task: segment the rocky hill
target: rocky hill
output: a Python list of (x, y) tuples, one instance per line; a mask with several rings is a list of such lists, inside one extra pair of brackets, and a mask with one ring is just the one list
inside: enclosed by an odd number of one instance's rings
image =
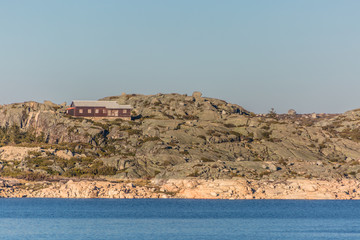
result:
[(0, 176), (30, 180), (94, 179), (122, 180), (129, 179), (201, 179), (205, 180), (218, 179), (237, 179), (269, 181), (278, 181), (296, 179), (340, 180), (360, 178), (360, 109), (336, 115), (322, 114), (297, 114), (293, 111), (280, 115), (273, 112), (263, 115), (257, 115), (246, 110), (240, 106), (216, 99), (203, 97), (198, 91), (191, 96), (174, 94), (141, 95), (135, 94), (107, 97), (101, 100), (114, 100), (121, 104), (129, 104), (134, 107), (131, 121), (119, 120), (99, 120), (69, 117), (65, 114), (66, 104), (58, 105), (47, 101), (43, 103), (29, 102), (0, 106)]

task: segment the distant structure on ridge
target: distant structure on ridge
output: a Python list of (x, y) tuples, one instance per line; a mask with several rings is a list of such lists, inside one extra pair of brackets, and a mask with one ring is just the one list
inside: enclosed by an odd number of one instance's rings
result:
[(131, 113), (132, 107), (129, 105), (120, 105), (115, 101), (93, 101), (73, 100), (70, 106), (67, 110), (67, 114), (76, 117), (86, 117), (107, 118), (109, 117), (114, 118), (121, 118), (131, 120)]

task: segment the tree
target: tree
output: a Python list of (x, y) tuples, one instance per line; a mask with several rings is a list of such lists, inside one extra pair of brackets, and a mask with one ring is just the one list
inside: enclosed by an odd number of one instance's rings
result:
[(267, 115), (268, 117), (273, 118), (277, 118), (277, 114), (274, 108), (271, 108), (268, 114)]

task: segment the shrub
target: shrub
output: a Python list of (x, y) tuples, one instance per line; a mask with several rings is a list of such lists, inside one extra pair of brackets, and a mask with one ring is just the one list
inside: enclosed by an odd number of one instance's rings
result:
[(36, 157), (38, 157), (42, 155), (41, 152), (37, 151), (30, 151), (29, 150), (28, 155), (32, 155)]
[(199, 135), (198, 137), (206, 141), (206, 137), (203, 135)]
[(45, 174), (36, 172), (26, 172), (22, 173), (22, 174), (18, 176), (18, 178), (23, 179), (29, 181), (41, 181), (48, 180), (49, 178), (49, 176)]
[(268, 114), (267, 113), (267, 117), (273, 118), (277, 118), (277, 115), (275, 110), (273, 109), (275, 108), (271, 108)]
[(221, 133), (218, 132), (214, 130), (208, 130), (207, 133), (207, 135), (219, 137), (223, 136), (221, 134)]
[(195, 170), (195, 171), (187, 176), (188, 177), (199, 177), (200, 175), (198, 171), (199, 170)]
[(165, 160), (161, 165), (165, 167), (171, 165), (172, 165), (171, 161), (167, 160)]
[(43, 142), (44, 138), (44, 134), (42, 134), (38, 137), (35, 137), (34, 132), (32, 129), (25, 131), (21, 130), (18, 126), (12, 126), (10, 127), (0, 127), (0, 144), (2, 145), (6, 145), (12, 143), (18, 144), (22, 143)]
[(146, 137), (141, 141), (145, 142), (152, 141), (157, 141), (162, 140), (160, 138), (156, 136), (157, 137)]
[(339, 132), (340, 137), (345, 138), (358, 142), (360, 141), (360, 129), (356, 128), (357, 129), (350, 129), (348, 128), (346, 129), (340, 133)]
[(28, 164), (36, 167), (41, 166), (47, 166), (52, 165), (53, 162), (50, 160), (46, 158), (36, 157), (37, 158), (32, 158), (27, 160), (27, 162)]
[(215, 164), (214, 164), (210, 167), (213, 168), (218, 168), (219, 166)]
[(136, 152), (132, 152), (128, 151), (130, 152), (122, 152), (121, 155), (125, 157), (132, 157), (136, 155)]
[(188, 150), (183, 150), (185, 151), (181, 151), (180, 153), (185, 155), (189, 155), (190, 153), (189, 154)]
[(186, 120), (197, 120), (200, 118), (198, 116), (190, 115), (184, 115), (182, 118)]
[(202, 162), (216, 162), (214, 160), (204, 157), (201, 157)]
[(285, 159), (281, 158), (278, 162), (280, 164), (286, 166), (287, 165), (287, 161)]
[(261, 177), (266, 176), (271, 174), (271, 172), (269, 171), (263, 171), (265, 172), (261, 172), (259, 175), (259, 177)]
[(129, 135), (138, 135), (142, 134), (142, 130), (132, 129), (127, 129), (129, 130), (125, 130), (127, 131)]
[(67, 159), (59, 158), (55, 158), (55, 164), (63, 169), (68, 168), (68, 169), (73, 168), (74, 168), (78, 160), (76, 158), (72, 158), (68, 160)]
[(321, 143), (320, 145), (319, 143), (319, 148), (322, 149), (327, 147), (325, 144)]
[(262, 132), (262, 136), (266, 139), (269, 139), (272, 132), (270, 131), (264, 131), (266, 132)]
[(103, 166), (99, 168), (98, 167), (96, 174), (94, 175), (115, 175), (117, 173), (117, 169), (113, 167), (107, 166)]
[(77, 168), (72, 168), (67, 170), (66, 170), (64, 174), (63, 175), (63, 176), (68, 177), (78, 177), (84, 174), (84, 173), (81, 169)]
[(241, 133), (234, 131), (230, 131), (229, 133), (238, 137), (241, 137), (243, 135)]

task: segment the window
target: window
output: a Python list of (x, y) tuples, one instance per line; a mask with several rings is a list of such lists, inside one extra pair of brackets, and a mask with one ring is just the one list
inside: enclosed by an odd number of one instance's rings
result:
[(91, 109), (88, 109), (88, 113), (91, 113), (92, 112)]
[(79, 113), (83, 113), (83, 109), (79, 109)]
[(127, 113), (127, 112), (126, 108), (124, 111), (123, 109), (123, 113)]
[(99, 109), (95, 109), (95, 113), (98, 114), (99, 113)]
[(107, 112), (107, 110), (105, 109), (103, 109), (103, 113), (106, 114)]

